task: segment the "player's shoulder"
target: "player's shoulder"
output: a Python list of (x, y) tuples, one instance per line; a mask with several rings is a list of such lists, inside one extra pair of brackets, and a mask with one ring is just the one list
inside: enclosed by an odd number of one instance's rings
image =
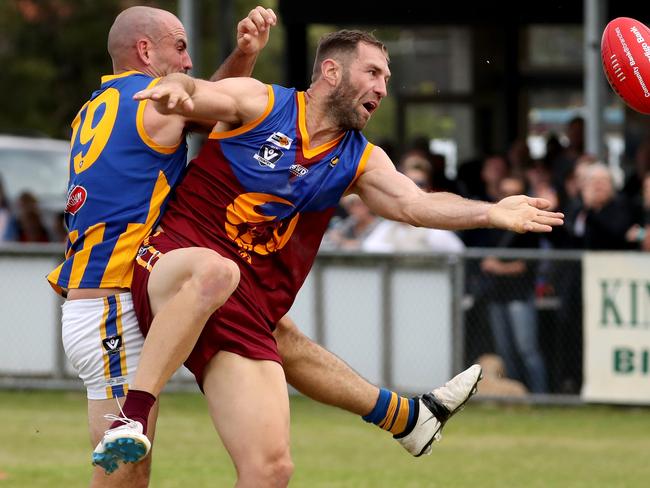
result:
[(157, 83), (160, 79), (138, 71), (131, 70), (129, 71), (102, 76), (101, 81), (102, 87), (111, 86), (117, 87), (134, 86), (140, 87), (150, 85)]
[(200, 81), (203, 83), (210, 83), (219, 90), (224, 90), (233, 93), (241, 93), (250, 96), (262, 95), (268, 93), (268, 85), (254, 78), (248, 77), (235, 77), (231, 78), (225, 78), (221, 80), (213, 82)]
[(395, 169), (394, 163), (391, 160), (387, 153), (380, 147), (368, 142), (367, 150), (369, 151), (368, 160), (366, 166), (366, 170), (381, 168), (386, 168)]

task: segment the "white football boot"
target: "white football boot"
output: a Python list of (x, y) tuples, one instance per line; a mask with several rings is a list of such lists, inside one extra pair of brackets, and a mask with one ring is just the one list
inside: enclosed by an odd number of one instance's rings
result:
[(394, 437), (408, 452), (417, 457), (431, 453), (432, 443), (440, 440), (442, 429), (447, 421), (455, 414), (462, 409), (471, 396), (477, 392), (477, 385), (482, 377), (482, 370), (480, 366), (475, 364), (450, 380), (443, 386), (435, 389), (431, 392), (417, 397), (415, 413), (417, 420), (412, 429)]
[(104, 417), (109, 420), (119, 420), (123, 422), (123, 425), (107, 430), (103, 437), (94, 450), (92, 456), (92, 464), (101, 467), (109, 474), (118, 469), (120, 461), (125, 463), (129, 462), (134, 463), (141, 461), (149, 452), (151, 448), (151, 444), (148, 438), (143, 433), (143, 425), (139, 422), (109, 414)]

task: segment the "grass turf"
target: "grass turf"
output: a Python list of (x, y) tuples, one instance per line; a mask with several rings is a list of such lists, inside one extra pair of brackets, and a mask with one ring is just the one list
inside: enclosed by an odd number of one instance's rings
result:
[[(351, 415), (336, 409), (319, 405), (305, 398), (292, 397), (292, 454), (296, 468), (291, 486), (310, 488), (420, 487), (469, 488), (547, 488), (645, 488), (650, 478), (650, 464), (647, 460), (650, 449), (650, 409), (631, 409), (596, 406), (565, 408), (499, 407), (472, 403), (446, 426), (442, 443), (435, 445), (432, 456), (416, 459), (407, 454), (389, 435)], [(0, 392), (0, 488), (78, 487), (87, 486), (90, 474), (90, 445), (87, 437), (85, 397), (79, 393), (53, 392), (5, 392)], [(233, 486), (235, 478), (234, 470), (212, 427), (203, 398), (199, 395), (186, 393), (169, 394), (164, 393), (159, 417), (151, 487), (156, 488)]]

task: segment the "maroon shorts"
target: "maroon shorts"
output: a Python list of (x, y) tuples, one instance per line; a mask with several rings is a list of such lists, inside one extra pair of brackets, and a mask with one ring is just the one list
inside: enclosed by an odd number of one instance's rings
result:
[[(228, 351), (249, 358), (259, 360), (271, 360), (282, 364), (272, 332), (275, 325), (266, 318), (256, 306), (258, 290), (253, 279), (244, 267), (240, 266), (241, 276), (239, 286), (223, 306), (210, 316), (193, 350), (185, 363), (189, 370), (195, 375), (198, 385), (202, 388), (204, 368), (215, 354), (220, 351)], [(149, 237), (140, 249), (136, 261), (131, 289), (135, 310), (142, 332), (146, 336), (153, 319), (147, 289), (150, 272), (161, 254), (183, 247), (162, 232)]]

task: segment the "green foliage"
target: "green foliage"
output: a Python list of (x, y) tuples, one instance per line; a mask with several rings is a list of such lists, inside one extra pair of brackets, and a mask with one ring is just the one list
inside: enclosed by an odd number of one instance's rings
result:
[[(222, 33), (218, 32), (220, 24), (220, 17), (225, 14), (221, 0), (220, 1), (199, 2), (200, 8), (199, 29), (202, 34), (200, 44), (201, 57), (200, 61), (201, 69), (196, 75), (205, 78), (209, 78), (223, 60), (219, 53), (224, 51), (221, 41)], [(284, 36), (282, 22), (279, 18), (279, 24), (272, 29), (268, 44), (257, 60), (253, 76), (266, 83), (284, 84), (283, 65), (281, 61), (284, 51)], [(229, 39), (230, 45), (234, 47), (236, 40), (236, 27), (238, 22), (246, 16), (254, 8), (259, 5), (267, 8), (271, 8), (278, 14), (277, 0), (234, 0), (232, 27), (230, 32), (225, 33), (226, 38)]]
[[(647, 427), (650, 421), (650, 410), (607, 407), (561, 408), (498, 407), (471, 404), (445, 428), (443, 441), (435, 446), (432, 456), (415, 459), (407, 454), (388, 434), (352, 415), (333, 408), (320, 405), (301, 397), (292, 397), (292, 454), (296, 468), (291, 486), (299, 488), (476, 488), (544, 488), (551, 487), (574, 488), (644, 488), (650, 478), (650, 467), (647, 462)], [(85, 397), (79, 393), (49, 392), (5, 392), (0, 392), (0, 418), (4, 419), (0, 435), (0, 485), (4, 488), (86, 486), (90, 472), (90, 451), (85, 422)], [(166, 394), (162, 396), (151, 485), (155, 488), (233, 486), (235, 475), (229, 459), (211, 425), (204, 399), (198, 394)]]
[[(177, 13), (178, 0), (139, 1), (135, 0), (0, 0), (0, 64), (3, 68), (0, 86), (3, 95), (0, 107), (0, 133), (42, 134), (53, 137), (68, 138), (70, 134), (70, 124), (80, 107), (99, 86), (101, 76), (112, 72), (112, 66), (106, 49), (107, 35), (114, 18), (123, 9), (131, 5), (142, 4), (156, 6)], [(200, 42), (204, 53), (204, 76), (210, 76), (220, 63), (217, 38), (218, 17), (222, 15), (221, 2), (197, 2), (197, 14), (202, 34)], [(283, 35), (280, 27), (272, 32), (268, 47), (260, 58), (255, 76), (267, 82), (282, 82), (282, 65), (279, 61), (283, 48)], [(248, 0), (235, 1), (235, 25), (231, 34), (234, 43), (236, 22), (248, 13), (257, 3)], [(258, 3), (274, 8), (278, 2), (271, 0)]]
[(24, 1), (12, 0), (0, 3), (0, 16), (3, 20), (0, 32), (0, 62), (5, 69), (4, 74), (0, 79), (0, 89), (4, 93), (3, 108), (0, 112), (0, 132), (38, 133), (59, 137), (68, 137), (69, 125), (83, 101), (98, 85), (100, 76), (110, 71), (111, 66), (106, 50), (106, 35), (114, 17), (120, 9), (119, 3), (112, 0), (87, 0), (83, 1), (63, 0)]

